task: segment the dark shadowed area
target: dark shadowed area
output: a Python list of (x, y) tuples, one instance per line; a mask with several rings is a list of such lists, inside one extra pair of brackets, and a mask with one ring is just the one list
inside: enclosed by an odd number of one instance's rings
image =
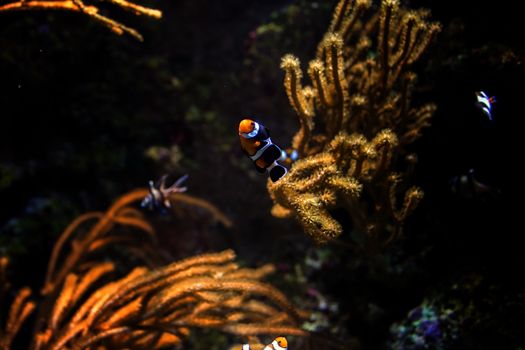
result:
[[(44, 280), (45, 268), (54, 242), (70, 221), (86, 211), (104, 210), (120, 195), (169, 173), (171, 182), (188, 173), (188, 193), (213, 203), (234, 223), (231, 229), (211, 219), (207, 212), (182, 207), (177, 218), (149, 211), (146, 216), (155, 223), (162, 247), (176, 259), (231, 248), (246, 267), (274, 263), (278, 272), (269, 280), (298, 305), (318, 309), (307, 327), (319, 349), (519, 349), (525, 347), (525, 290), (520, 284), (525, 263), (521, 244), (521, 222), (518, 210), (521, 199), (520, 143), (522, 130), (518, 126), (525, 89), (525, 34), (518, 2), (467, 2), (428, 0), (401, 1), (405, 6), (430, 8), (432, 20), (442, 22), (442, 32), (412, 69), (418, 74), (413, 104), (436, 103), (432, 124), (410, 148), (419, 158), (411, 182), (421, 187), (426, 196), (405, 225), (403, 237), (375, 255), (355, 248), (351, 235), (352, 223), (343, 213), (335, 212), (345, 231), (336, 241), (319, 247), (305, 236), (300, 225), (293, 219), (279, 219), (271, 216), (272, 201), (266, 188), (266, 176), (257, 173), (251, 161), (241, 152), (237, 132), (240, 119), (254, 117), (270, 129), (273, 140), (285, 149), (300, 124), (285, 94), (280, 60), (287, 52), (297, 55), (305, 69), (329, 23), (336, 1), (278, 0), (159, 0), (145, 4), (164, 12), (160, 20), (133, 15), (109, 4), (102, 10), (136, 29), (145, 37), (142, 43), (129, 36), (119, 36), (80, 13), (34, 11), (0, 12), (0, 256), (9, 256), (9, 279), (14, 291), (26, 285), (38, 292)], [(242, 340), (206, 332), (192, 335), (184, 349), (224, 349)], [(476, 90), (495, 97), (492, 121), (475, 106)], [(31, 335), (31, 325), (20, 334)], [(289, 339), (289, 349), (298, 349)]]

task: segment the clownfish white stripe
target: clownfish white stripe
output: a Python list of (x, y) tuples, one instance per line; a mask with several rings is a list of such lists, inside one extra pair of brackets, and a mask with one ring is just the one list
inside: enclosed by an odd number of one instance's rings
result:
[(261, 142), (266, 142), (266, 144), (261, 148), (252, 156), (249, 157), (254, 161), (258, 160), (262, 155), (266, 149), (272, 145), (271, 137), (266, 139)]
[(275, 166), (279, 166), (279, 165), (275, 160), (271, 165), (267, 167), (267, 171), (270, 172)]

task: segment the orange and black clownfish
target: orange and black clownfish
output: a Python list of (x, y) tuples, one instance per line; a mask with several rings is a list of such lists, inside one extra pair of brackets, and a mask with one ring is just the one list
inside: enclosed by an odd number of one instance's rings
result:
[[(263, 350), (287, 350), (288, 346), (287, 341), (285, 337), (276, 337), (273, 342), (265, 347), (264, 348)], [(250, 348), (249, 344), (244, 344), (243, 346), (243, 350), (250, 350)]]
[(261, 124), (250, 119), (243, 119), (239, 125), (239, 133), (240, 141), (243, 152), (251, 158), (258, 172), (261, 173), (268, 172), (272, 181), (275, 182), (282, 178), (287, 173), (287, 169), (276, 161), (283, 155), (281, 149), (273, 143), (270, 137), (269, 130)]

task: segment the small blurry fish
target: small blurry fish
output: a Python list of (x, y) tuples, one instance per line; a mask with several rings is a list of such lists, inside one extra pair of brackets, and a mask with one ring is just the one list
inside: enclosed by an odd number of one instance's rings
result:
[(497, 189), (482, 183), (475, 178), (474, 170), (470, 169), (466, 174), (464, 174), (452, 177), (450, 181), (451, 190), (453, 194), (466, 199), (486, 199), (489, 197), (497, 197), (501, 192)]
[(156, 186), (153, 181), (149, 181), (149, 193), (142, 201), (140, 206), (144, 208), (147, 207), (151, 210), (158, 209), (167, 209), (171, 207), (171, 204), (169, 200), (169, 195), (172, 193), (176, 193), (185, 192), (187, 189), (187, 187), (181, 187), (182, 183), (187, 180), (188, 176), (187, 174), (181, 177), (173, 184), (170, 187), (166, 188), (166, 183), (167, 175), (163, 175)]
[(275, 182), (281, 179), (287, 173), (287, 169), (277, 162), (282, 156), (282, 152), (280, 148), (272, 142), (268, 128), (261, 124), (250, 119), (245, 119), (240, 122), (238, 131), (242, 150), (253, 162), (257, 171), (260, 173), (268, 172), (272, 181)]
[[(287, 341), (285, 337), (278, 337), (273, 340), (271, 344), (269, 344), (262, 349), (264, 350), (287, 350)], [(242, 350), (250, 350), (250, 345), (248, 344), (244, 344), (242, 348)]]
[(488, 96), (484, 91), (477, 91), (479, 92), (475, 92), (477, 100), (476, 105), (477, 107), (481, 109), (484, 114), (492, 121), (492, 116), (491, 112), (492, 108), (492, 104), (496, 102), (496, 100), (495, 96), (489, 97)]

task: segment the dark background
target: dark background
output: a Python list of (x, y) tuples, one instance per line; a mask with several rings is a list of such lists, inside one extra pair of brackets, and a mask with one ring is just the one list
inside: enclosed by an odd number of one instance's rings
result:
[[(287, 101), (282, 84), (280, 57), (290, 51), (300, 57), (304, 68), (328, 24), (335, 1), (239, 1), (170, 0), (147, 3), (164, 11), (161, 21), (130, 15), (115, 7), (101, 5), (105, 13), (139, 30), (145, 38), (143, 44), (125, 36), (120, 37), (81, 14), (58, 12), (0, 12), (0, 252), (11, 257), (11, 279), (15, 289), (27, 284), (38, 291), (51, 247), (61, 230), (79, 213), (106, 208), (118, 195), (169, 172), (174, 177), (189, 173), (189, 193), (210, 200), (235, 222), (232, 230), (216, 225), (198, 227), (180, 218), (168, 225), (165, 218), (152, 217), (161, 221), (166, 245), (176, 258), (231, 247), (248, 265), (276, 262), (298, 263), (312, 247), (294, 221), (273, 219), (263, 177), (257, 176), (239, 148), (235, 128), (243, 116), (256, 116), (271, 128), (273, 139), (285, 146), (297, 128), (297, 119)], [(522, 13), (514, 2), (442, 1), (405, 1), (408, 6), (431, 8), (432, 18), (444, 24), (442, 33), (414, 69), (418, 75), (415, 103), (435, 102), (438, 107), (431, 126), (411, 148), (419, 158), (413, 183), (423, 187), (426, 197), (406, 226), (406, 237), (384, 253), (393, 268), (403, 269), (401, 275), (377, 275), (370, 266), (373, 259), (334, 245), (333, 266), (327, 271), (309, 276), (315, 285), (340, 304), (340, 321), (346, 331), (334, 332), (336, 337), (353, 340), (363, 348), (383, 348), (393, 336), (388, 329), (428, 297), (439, 303), (460, 300), (458, 328), (461, 336), (449, 342), (446, 348), (514, 348), (525, 345), (522, 333), (525, 290), (520, 286), (524, 264), (521, 242), (521, 170), (521, 118), (524, 93), (524, 35)], [(453, 194), (457, 177), (466, 173), (473, 168), (476, 180), (490, 188), (490, 192)], [(497, 97), (491, 122), (474, 107), (474, 92), (480, 90)], [(152, 146), (167, 147), (177, 146), (179, 161), (148, 157), (144, 152)], [(380, 316), (372, 317), (362, 303), (381, 309)]]

